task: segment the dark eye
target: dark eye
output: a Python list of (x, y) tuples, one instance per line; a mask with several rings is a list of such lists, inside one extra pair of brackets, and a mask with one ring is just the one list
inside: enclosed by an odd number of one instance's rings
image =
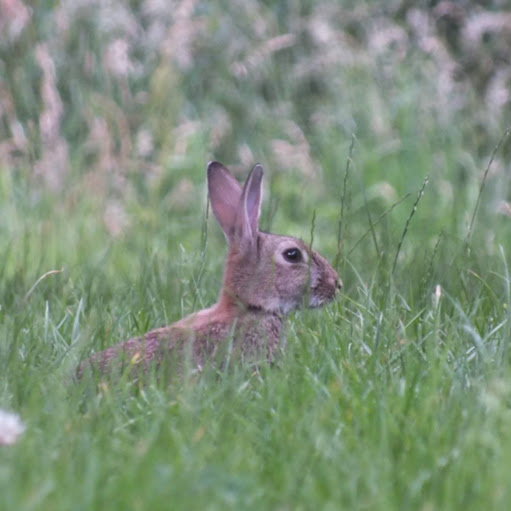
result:
[(284, 251), (282, 255), (283, 255), (284, 259), (289, 262), (294, 263), (300, 262), (302, 259), (302, 255), (299, 249), (295, 248), (291, 248)]

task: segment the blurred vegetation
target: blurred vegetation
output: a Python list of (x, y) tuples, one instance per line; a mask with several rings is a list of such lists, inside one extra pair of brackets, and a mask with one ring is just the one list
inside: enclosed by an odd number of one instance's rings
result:
[[(0, 165), (4, 173), (4, 190), (16, 189), (27, 206), (36, 208), (38, 218), (77, 211), (102, 217), (108, 234), (118, 236), (142, 219), (153, 225), (179, 217), (183, 239), (196, 218), (197, 204), (204, 204), (204, 166), (213, 157), (233, 166), (240, 176), (257, 160), (265, 164), (278, 200), (267, 216), (300, 232), (318, 208), (319, 227), (333, 241), (344, 167), (352, 134), (356, 137), (354, 175), (346, 237), (353, 244), (367, 224), (366, 208), (377, 217), (406, 193), (418, 191), (426, 173), (431, 178), (421, 228), (433, 237), (443, 230), (461, 239), (466, 235), (468, 210), (474, 204), (482, 172), (509, 119), (511, 76), (511, 21), (503, 1), (484, 6), (474, 2), (235, 2), (159, 1), (35, 1), (30, 7), (19, 0), (2, 0), (0, 30)], [(489, 184), (493, 191), (489, 210), (508, 211), (509, 179), (502, 158), (510, 152), (506, 145), (493, 163)], [(397, 208), (394, 217), (402, 223), (407, 215), (406, 208)], [(400, 233), (383, 231), (380, 235), (398, 238)], [(365, 255), (370, 238), (358, 251)], [(284, 213), (273, 215), (278, 205)]]
[[(17, 410), (28, 423), (25, 444), (0, 456), (0, 488), (10, 509), (68, 509), (71, 497), (85, 508), (167, 509), (168, 498), (194, 509), (339, 509), (339, 501), (350, 509), (507, 509), (510, 499), (507, 452), (511, 452), (510, 358), (511, 142), (504, 134), (511, 123), (511, 15), (508, 2), (373, 0), (272, 1), (118, 0), (0, 0), (0, 406)], [(195, 384), (166, 389), (104, 388), (95, 398), (81, 386), (63, 386), (81, 356), (172, 321), (213, 302), (220, 284), (225, 244), (219, 229), (206, 219), (205, 167), (212, 158), (226, 163), (241, 180), (256, 161), (266, 168), (262, 228), (302, 237), (337, 264), (345, 284), (342, 299), (329, 308), (293, 316), (289, 346), (279, 368), (239, 368), (228, 376), (206, 375)]]

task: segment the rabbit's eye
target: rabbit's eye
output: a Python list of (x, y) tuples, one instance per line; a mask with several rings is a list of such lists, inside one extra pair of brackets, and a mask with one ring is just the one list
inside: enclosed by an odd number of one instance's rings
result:
[(302, 255), (299, 249), (295, 248), (291, 248), (284, 251), (283, 254), (284, 259), (289, 262), (294, 263), (300, 262), (302, 259)]

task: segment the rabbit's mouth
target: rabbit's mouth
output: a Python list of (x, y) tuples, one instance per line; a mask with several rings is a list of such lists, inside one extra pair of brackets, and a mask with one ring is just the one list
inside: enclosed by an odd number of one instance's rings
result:
[(330, 296), (320, 296), (312, 294), (311, 295), (309, 299), (309, 308), (316, 308), (320, 307), (329, 302), (333, 301), (335, 297), (335, 293)]
[(342, 287), (342, 282), (338, 278), (334, 284), (330, 286), (326, 290), (323, 286), (319, 286), (312, 288), (309, 297), (309, 308), (315, 308), (320, 307), (334, 300), (337, 294)]

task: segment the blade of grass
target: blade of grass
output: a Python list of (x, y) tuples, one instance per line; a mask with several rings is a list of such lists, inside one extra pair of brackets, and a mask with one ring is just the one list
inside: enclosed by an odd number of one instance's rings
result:
[(470, 240), (471, 234), (472, 234), (476, 216), (481, 199), (481, 197), (485, 187), (489, 171), (492, 164), (497, 153), (504, 141), (511, 131), (511, 125), (506, 128), (506, 129), (494, 149), (492, 153), (482, 178), (478, 194), (472, 215), (467, 234), (465, 241), (465, 245), (468, 247)]
[(36, 280), (36, 281), (25, 295), (22, 302), (26, 303), (37, 286), (40, 282), (50, 275), (62, 273), (64, 269), (64, 268), (59, 269), (61, 270), (51, 270), (45, 273)]
[(374, 223), (372, 221), (371, 214), (369, 208), (366, 191), (359, 176), (359, 182), (361, 189), (363, 197), (364, 203), (364, 208), (365, 208), (368, 220), (370, 233), (371, 233), (378, 261), (380, 261), (381, 257), (381, 253), (377, 239), (376, 234), (374, 227)]
[(400, 240), (398, 246), (394, 260), (391, 275), (393, 275), (395, 271), (399, 254), (405, 237), (408, 231), (409, 226), (412, 219), (417, 209), (417, 207), (424, 193), (425, 188), (429, 182), (429, 178), (427, 176), (424, 180), (423, 184), (419, 192), (410, 214), (407, 220)]
[(356, 137), (352, 133), (351, 143), (349, 149), (349, 153), (346, 162), (342, 193), (341, 198), (341, 208), (338, 225), (337, 247), (337, 251), (336, 256), (334, 262), (334, 268), (339, 271), (340, 255), (342, 247), (343, 226), (344, 218), (344, 211), (346, 200), (347, 183), (351, 164), (353, 156)]
[(316, 217), (316, 209), (314, 209), (313, 212), (311, 221), (310, 238), (309, 249), (312, 250), (312, 249), (314, 238), (315, 223)]
[(201, 233), (201, 256), (200, 265), (198, 270), (197, 275), (194, 280), (196, 288), (195, 293), (192, 310), (195, 310), (198, 301), (200, 296), (200, 286), (205, 267), (205, 262), (207, 249), (208, 235), (208, 229), (209, 207), (209, 196), (208, 196), (206, 205), (206, 209), (203, 223)]

